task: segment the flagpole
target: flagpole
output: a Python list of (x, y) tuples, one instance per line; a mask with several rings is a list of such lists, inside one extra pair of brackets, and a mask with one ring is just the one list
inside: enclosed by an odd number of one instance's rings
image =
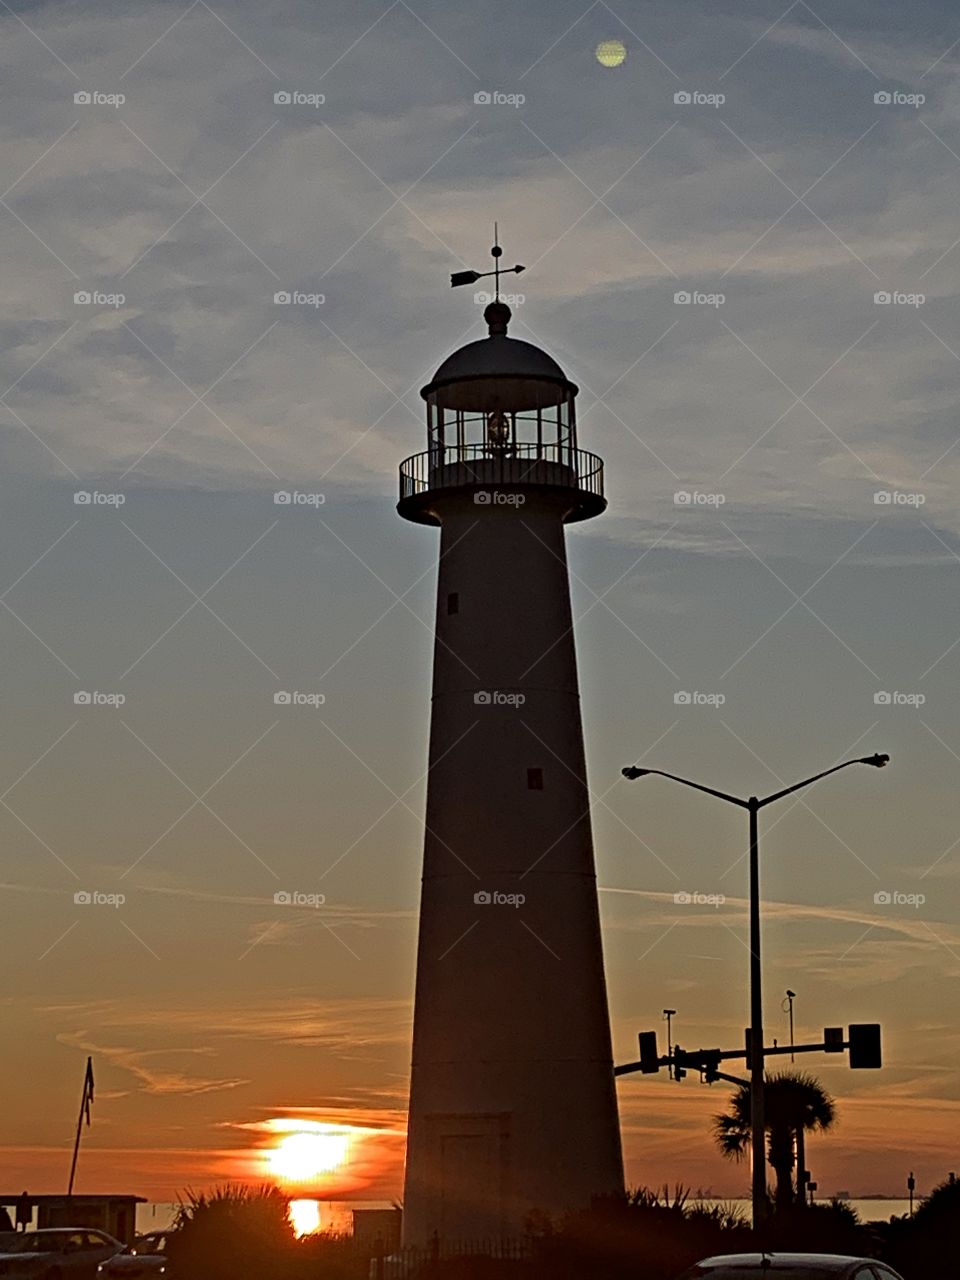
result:
[(88, 1127), (90, 1123), (90, 1104), (93, 1099), (93, 1081), (92, 1058), (88, 1056), (81, 1102), (77, 1125), (67, 1194), (68, 1198), (72, 1196), (79, 1150), (83, 1122), (85, 1116)]

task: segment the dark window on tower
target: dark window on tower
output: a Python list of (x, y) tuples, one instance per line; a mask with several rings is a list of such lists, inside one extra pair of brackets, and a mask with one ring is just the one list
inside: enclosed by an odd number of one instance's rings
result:
[(455, 592), (450, 592), (447, 598), (447, 611), (448, 615), (455, 615), (459, 613), (459, 593)]
[(528, 768), (527, 773), (527, 783), (528, 789), (535, 790), (544, 790), (543, 772), (542, 768)]

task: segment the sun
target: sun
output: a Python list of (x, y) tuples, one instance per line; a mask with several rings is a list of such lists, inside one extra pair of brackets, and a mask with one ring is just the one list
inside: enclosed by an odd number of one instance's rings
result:
[(303, 1183), (314, 1181), (322, 1175), (333, 1171), (343, 1163), (348, 1153), (350, 1141), (348, 1133), (340, 1131), (309, 1130), (290, 1133), (284, 1136), (268, 1154), (269, 1169), (276, 1177), (285, 1182)]
[(627, 53), (625, 44), (621, 40), (613, 39), (603, 41), (598, 44), (595, 52), (598, 61), (605, 67), (618, 67), (625, 61)]

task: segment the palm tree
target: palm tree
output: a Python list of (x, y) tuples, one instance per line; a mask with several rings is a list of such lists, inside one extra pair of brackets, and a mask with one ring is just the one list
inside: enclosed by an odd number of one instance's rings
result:
[[(785, 1072), (767, 1077), (764, 1094), (765, 1127), (768, 1135), (768, 1160), (776, 1175), (776, 1204), (780, 1209), (794, 1202), (792, 1175), (796, 1155), (798, 1174), (796, 1201), (802, 1203), (804, 1196), (804, 1165), (805, 1133), (829, 1130), (835, 1121), (835, 1102), (813, 1075), (800, 1072)], [(728, 1112), (716, 1115), (713, 1121), (713, 1134), (723, 1156), (740, 1161), (750, 1148), (750, 1087), (745, 1083), (732, 1095)]]

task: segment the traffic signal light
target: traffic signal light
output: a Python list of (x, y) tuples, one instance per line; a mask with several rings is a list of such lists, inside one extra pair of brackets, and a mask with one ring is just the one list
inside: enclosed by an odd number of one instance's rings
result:
[(849, 1055), (849, 1064), (852, 1069), (877, 1069), (881, 1067), (881, 1024), (850, 1024), (848, 1031)]
[(640, 1065), (641, 1072), (645, 1074), (657, 1073), (660, 1069), (656, 1030), (639, 1033)]
[(844, 1044), (843, 1027), (828, 1027), (824, 1029), (824, 1052), (829, 1053), (839, 1053), (843, 1051)]
[(679, 1081), (685, 1078), (687, 1072), (684, 1066), (679, 1064), (686, 1061), (686, 1056), (679, 1046), (674, 1046), (673, 1057), (673, 1076), (675, 1080)]

